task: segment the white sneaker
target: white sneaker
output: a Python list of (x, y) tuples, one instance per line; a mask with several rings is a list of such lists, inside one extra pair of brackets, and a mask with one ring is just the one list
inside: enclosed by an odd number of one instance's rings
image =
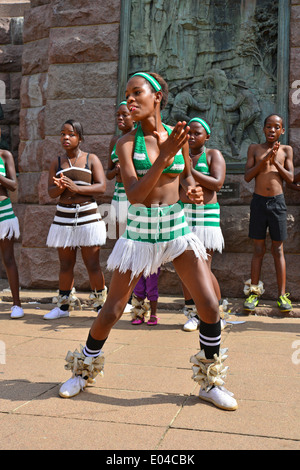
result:
[(133, 307), (132, 305), (127, 303), (123, 313), (130, 313), (132, 311)]
[(226, 321), (227, 320), (221, 319), (220, 318), (221, 330), (224, 330), (228, 325)]
[(69, 311), (64, 311), (59, 308), (60, 307), (56, 307), (49, 312), (50, 313), (45, 314), (43, 318), (47, 320), (49, 320), (56, 319), (64, 317), (69, 317)]
[(200, 325), (200, 321), (199, 317), (195, 316), (193, 316), (184, 324), (183, 329), (185, 331), (192, 332), (190, 331), (195, 331), (198, 329)]
[(219, 386), (215, 386), (207, 392), (202, 388), (200, 388), (199, 397), (204, 400), (213, 403), (217, 407), (226, 410), (230, 411), (232, 410), (236, 410), (238, 407), (237, 401), (233, 397), (233, 393), (228, 391), (226, 388)]
[(59, 391), (59, 395), (63, 398), (71, 398), (79, 394), (87, 385), (87, 380), (84, 379), (80, 376), (75, 376), (66, 381), (61, 387)]
[(12, 319), (16, 319), (20, 318), (24, 316), (24, 312), (22, 308), (20, 306), (14, 305), (11, 309), (11, 317)]

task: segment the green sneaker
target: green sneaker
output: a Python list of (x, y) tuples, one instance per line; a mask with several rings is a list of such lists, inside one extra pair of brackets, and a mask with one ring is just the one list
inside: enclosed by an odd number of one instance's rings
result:
[(259, 296), (256, 294), (250, 294), (248, 298), (245, 300), (244, 305), (244, 310), (249, 311), (254, 311), (257, 306), (259, 302)]
[(286, 294), (280, 296), (277, 302), (279, 308), (282, 312), (286, 312), (292, 310), (292, 306), (291, 302), (288, 298), (290, 295), (290, 293), (286, 293)]

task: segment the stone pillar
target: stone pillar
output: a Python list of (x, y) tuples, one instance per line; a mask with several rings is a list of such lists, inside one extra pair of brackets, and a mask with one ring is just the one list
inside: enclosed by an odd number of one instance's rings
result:
[[(20, 170), (19, 183), (19, 203), (26, 204), (26, 210), (23, 219), (23, 235), (20, 262), (20, 282), (23, 287), (58, 287), (58, 263), (57, 250), (46, 248), (47, 234), (54, 215), (56, 200), (50, 199), (47, 192), (48, 178), (48, 171), (50, 164), (62, 151), (59, 140), (60, 128), (64, 121), (71, 118), (78, 119), (83, 125), (86, 139), (81, 149), (97, 154), (106, 169), (109, 141), (115, 129), (115, 108), (117, 93), (117, 82), (120, 0), (101, 1), (67, 0), (31, 0), (31, 10), (26, 11), (24, 22), (24, 43), (21, 94), (19, 165)], [(84, 289), (89, 287), (88, 277), (78, 251), (75, 285), (76, 289)], [(105, 272), (107, 255), (110, 250), (109, 241), (102, 251), (101, 262)], [(111, 201), (113, 185), (108, 185), (108, 190), (98, 203)]]

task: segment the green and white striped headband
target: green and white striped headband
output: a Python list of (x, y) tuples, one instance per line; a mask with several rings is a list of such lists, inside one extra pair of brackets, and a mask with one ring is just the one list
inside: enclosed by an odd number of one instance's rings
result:
[(203, 119), (195, 117), (196, 118), (192, 118), (189, 122), (188, 125), (192, 122), (198, 122), (203, 126), (209, 136), (211, 134), (211, 130), (209, 126)]
[(156, 92), (161, 90), (162, 89), (160, 84), (159, 83), (155, 78), (148, 74), (143, 72), (137, 72), (139, 73), (135, 73), (131, 78), (135, 76), (140, 76), (144, 78), (152, 85)]

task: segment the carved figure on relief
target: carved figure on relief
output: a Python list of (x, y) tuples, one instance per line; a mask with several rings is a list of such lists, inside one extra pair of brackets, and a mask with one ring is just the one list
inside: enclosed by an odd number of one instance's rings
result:
[(249, 88), (244, 80), (238, 80), (236, 83), (232, 82), (236, 89), (236, 99), (232, 105), (225, 105), (224, 108), (226, 112), (232, 112), (238, 109), (239, 111), (239, 121), (236, 127), (235, 132), (235, 141), (237, 146), (240, 147), (243, 138), (244, 132), (251, 125), (255, 133), (254, 140), (260, 142), (263, 137), (261, 130), (261, 110), (258, 102), (256, 98)]
[(252, 141), (261, 142), (261, 110), (258, 101), (255, 96), (250, 90), (245, 81), (240, 79), (228, 79), (225, 72), (220, 69), (210, 69), (203, 77), (182, 83), (177, 87), (173, 87), (170, 98), (169, 108), (163, 117), (170, 124), (174, 124), (179, 120), (184, 120), (188, 121), (192, 118), (199, 115), (209, 122), (213, 130), (214, 145), (218, 148), (222, 149), (225, 155), (235, 160), (240, 160), (241, 146), (244, 139), (248, 137)]

